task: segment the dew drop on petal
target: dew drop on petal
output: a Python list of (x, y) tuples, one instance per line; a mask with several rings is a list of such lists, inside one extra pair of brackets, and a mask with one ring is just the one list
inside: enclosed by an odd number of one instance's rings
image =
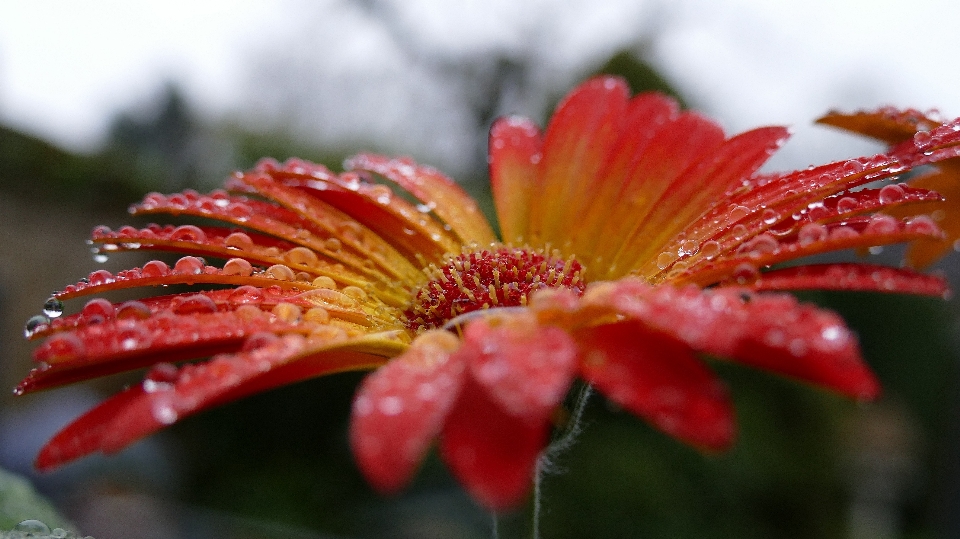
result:
[(829, 234), (826, 226), (818, 223), (810, 223), (802, 226), (798, 233), (798, 240), (800, 245), (804, 247), (826, 240)]
[(855, 198), (851, 197), (842, 197), (837, 204), (837, 210), (841, 213), (845, 213), (852, 212), (858, 209), (859, 203)]
[(30, 338), (38, 332), (48, 329), (50, 321), (46, 316), (40, 315), (35, 315), (27, 320), (24, 327), (24, 335), (26, 338)]
[(244, 277), (248, 277), (252, 275), (253, 269), (252, 265), (247, 260), (240, 258), (231, 258), (224, 265), (222, 272), (223, 275), (236, 275)]
[(99, 270), (92, 273), (88, 276), (88, 281), (90, 285), (96, 286), (108, 284), (114, 282), (114, 277), (109, 271), (105, 270)]
[(253, 249), (254, 244), (250, 236), (242, 232), (233, 232), (224, 239), (224, 244), (226, 247), (243, 251), (249, 251)]
[(312, 281), (312, 286), (319, 288), (335, 290), (338, 288), (334, 280), (327, 276), (320, 276)]
[(307, 310), (303, 316), (303, 320), (324, 324), (330, 321), (330, 315), (327, 310), (319, 307), (315, 307)]
[(324, 241), (324, 248), (332, 252), (336, 252), (341, 250), (342, 244), (340, 240), (336, 238), (329, 238)]
[(300, 319), (302, 312), (301, 307), (288, 302), (280, 302), (271, 310), (272, 314), (284, 322), (295, 323)]
[(356, 286), (347, 286), (343, 288), (342, 293), (351, 298), (361, 301), (367, 299), (367, 293), (362, 289)]
[(174, 272), (183, 275), (197, 275), (202, 273), (204, 268), (204, 263), (200, 258), (192, 256), (186, 256), (179, 259), (174, 266)]
[(217, 311), (217, 305), (211, 298), (203, 294), (197, 294), (184, 297), (176, 301), (172, 307), (173, 312), (179, 314), (212, 313)]
[(48, 536), (51, 532), (50, 528), (44, 523), (38, 520), (30, 519), (28, 520), (24, 520), (20, 522), (14, 527), (12, 531), (19, 532), (23, 534), (28, 534), (28, 536)]
[(143, 277), (150, 278), (162, 277), (169, 274), (170, 270), (166, 263), (158, 260), (154, 260), (146, 263), (143, 267), (141, 273)]
[(768, 208), (762, 211), (761, 216), (762, 220), (765, 224), (770, 225), (774, 224), (780, 217), (779, 213), (772, 209)]
[(269, 267), (266, 271), (267, 275), (275, 279), (283, 281), (292, 281), (296, 280), (296, 276), (292, 269), (285, 265), (281, 264), (277, 264)]
[(700, 247), (699, 243), (694, 240), (685, 240), (681, 242), (678, 252), (679, 256), (691, 256), (697, 253)]
[(311, 266), (315, 265), (318, 261), (318, 257), (314, 251), (302, 246), (298, 246), (286, 252), (283, 257), (284, 261), (291, 264), (297, 264)]
[(228, 301), (237, 304), (249, 304), (262, 302), (264, 299), (264, 295), (261, 289), (248, 285), (237, 287), (228, 297)]
[(902, 201), (904, 199), (905, 195), (903, 188), (897, 184), (891, 184), (883, 187), (879, 192), (878, 196), (880, 203), (885, 205), (892, 204)]
[(152, 313), (149, 307), (141, 301), (132, 300), (123, 303), (116, 308), (116, 319), (134, 319), (141, 320), (149, 318), (152, 314)]
[(111, 302), (103, 298), (95, 298), (88, 301), (81, 310), (80, 314), (82, 319), (88, 323), (95, 320), (100, 321), (112, 318), (116, 315), (116, 310)]
[(228, 204), (225, 211), (231, 217), (242, 222), (247, 220), (253, 216), (253, 209), (247, 204), (238, 202)]
[(672, 263), (676, 260), (677, 256), (673, 253), (665, 251), (665, 252), (660, 253), (656, 261), (658, 268), (662, 270), (665, 269)]
[(720, 250), (720, 245), (717, 241), (709, 240), (711, 241), (704, 242), (700, 250), (700, 254), (709, 260), (713, 258), (719, 254)]
[(57, 318), (63, 314), (63, 305), (62, 301), (55, 297), (50, 297), (45, 303), (42, 309), (42, 313), (49, 318)]
[(905, 230), (912, 233), (930, 235), (935, 235), (939, 233), (940, 229), (936, 223), (929, 217), (924, 215), (920, 215), (913, 218), (906, 222), (905, 226)]
[(744, 263), (737, 266), (732, 273), (732, 277), (735, 282), (740, 285), (747, 285), (752, 284), (759, 280), (760, 276), (760, 272), (757, 267), (751, 264)]
[(192, 225), (183, 225), (176, 228), (170, 235), (170, 239), (176, 241), (184, 241), (189, 242), (202, 243), (206, 241), (206, 235), (199, 227)]
[(896, 233), (899, 229), (900, 221), (893, 217), (881, 214), (874, 214), (870, 219), (863, 233), (878, 234), (884, 235)]

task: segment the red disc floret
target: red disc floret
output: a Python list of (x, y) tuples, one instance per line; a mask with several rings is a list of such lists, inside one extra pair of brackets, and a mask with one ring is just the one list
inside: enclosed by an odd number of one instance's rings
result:
[(556, 252), (549, 254), (542, 250), (503, 247), (470, 251), (450, 258), (444, 267), (430, 266), (424, 270), (430, 280), (416, 293), (412, 306), (405, 311), (408, 326), (416, 331), (442, 327), (457, 316), (482, 309), (523, 306), (527, 304), (529, 293), (542, 288), (568, 288), (582, 295), (585, 284), (582, 277), (583, 267), (574, 257), (564, 259)]

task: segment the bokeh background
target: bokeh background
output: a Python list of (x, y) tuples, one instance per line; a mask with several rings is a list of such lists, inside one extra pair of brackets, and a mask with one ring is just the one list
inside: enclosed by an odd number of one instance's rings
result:
[[(82, 2), (39, 0), (0, 4), (0, 387), (12, 388), (30, 367), (30, 344), (22, 340), (22, 322), (39, 311), (48, 294), (97, 268), (84, 241), (94, 224), (126, 225), (125, 206), (149, 190), (212, 189), (232, 170), (251, 166), (259, 157), (303, 157), (337, 167), (344, 157), (360, 149), (410, 155), (447, 171), (478, 197), (488, 201), (485, 164), (486, 130), (497, 115), (517, 112), (543, 121), (558, 99), (579, 81), (598, 72), (619, 73), (638, 91), (660, 89), (716, 118), (730, 133), (769, 123), (792, 125), (795, 136), (767, 167), (785, 170), (880, 151), (880, 146), (810, 124), (830, 108), (852, 110), (890, 104), (960, 116), (960, 4), (946, 0), (802, 1), (534, 0), (529, 2), (412, 0)], [(542, 537), (934, 538), (960, 536), (959, 302), (857, 293), (804, 295), (841, 313), (859, 334), (864, 352), (886, 386), (885, 398), (874, 404), (857, 404), (793, 382), (713, 362), (732, 387), (740, 421), (740, 440), (730, 453), (708, 456), (682, 446), (595, 397), (587, 411), (585, 432), (544, 482)], [(433, 456), (411, 489), (397, 498), (381, 498), (361, 481), (344, 439), (351, 394), (361, 375), (347, 374), (298, 384), (196, 416), (115, 456), (90, 458), (51, 474), (37, 475), (29, 464), (43, 442), (70, 419), (133, 378), (123, 376), (20, 398), (0, 393), (0, 469), (18, 473), (52, 501), (67, 523), (98, 539), (163, 538), (490, 537), (491, 517), (472, 505)], [(500, 518), (500, 537), (530, 537), (530, 507)], [(937, 266), (959, 287), (960, 258), (955, 252)], [(114, 256), (103, 266), (111, 272), (144, 262), (131, 254)], [(899, 251), (887, 248), (875, 261), (896, 265)], [(0, 509), (11, 481), (0, 475)]]

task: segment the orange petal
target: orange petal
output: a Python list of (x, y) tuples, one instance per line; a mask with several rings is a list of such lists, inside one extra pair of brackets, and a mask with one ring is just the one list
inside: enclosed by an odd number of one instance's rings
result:
[(503, 240), (508, 243), (522, 244), (527, 232), (531, 200), (541, 189), (538, 164), (542, 158), (542, 137), (536, 125), (529, 119), (514, 116), (499, 119), (494, 123), (490, 131), (489, 149), (491, 185)]
[(535, 244), (551, 243), (562, 246), (567, 237), (567, 232), (573, 228), (568, 211), (571, 205), (590, 194), (594, 187), (591, 180), (597, 177), (609, 153), (619, 136), (630, 91), (622, 79), (611, 77), (598, 77), (580, 85), (560, 103), (546, 131), (541, 169), (541, 191), (531, 199), (528, 241)]

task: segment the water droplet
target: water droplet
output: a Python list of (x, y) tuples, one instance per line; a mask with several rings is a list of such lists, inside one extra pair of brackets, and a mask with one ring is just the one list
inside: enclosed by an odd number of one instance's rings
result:
[(154, 260), (146, 263), (143, 267), (141, 273), (144, 278), (154, 278), (166, 276), (170, 273), (170, 270), (166, 263), (158, 260)]
[(222, 272), (223, 275), (236, 275), (246, 277), (252, 276), (253, 269), (251, 264), (247, 260), (239, 258), (231, 258), (224, 265)]
[(864, 230), (864, 233), (885, 235), (898, 232), (900, 227), (900, 221), (897, 219), (891, 216), (880, 214), (874, 214), (870, 219)]
[(170, 240), (177, 241), (181, 241), (198, 243), (202, 243), (206, 242), (206, 234), (199, 228), (193, 225), (183, 225), (176, 228), (170, 235)]
[(343, 288), (342, 293), (354, 299), (362, 301), (367, 299), (367, 293), (359, 287), (355, 286), (347, 286)]
[(700, 254), (708, 260), (713, 258), (719, 254), (720, 250), (720, 245), (717, 241), (712, 240), (704, 242), (700, 250)]
[(761, 217), (764, 224), (771, 225), (781, 218), (780, 217), (779, 213), (772, 209), (768, 208), (762, 211)]
[(891, 184), (883, 187), (879, 192), (878, 197), (880, 203), (885, 205), (892, 204), (902, 201), (905, 197), (905, 193), (902, 187), (896, 184)]
[(242, 232), (233, 232), (224, 239), (224, 243), (226, 247), (243, 251), (253, 250), (254, 244), (250, 236)]
[(175, 273), (183, 275), (197, 275), (202, 273), (204, 268), (204, 263), (200, 258), (192, 256), (186, 256), (179, 259), (176, 263), (173, 270)]
[(237, 304), (248, 304), (259, 303), (264, 300), (264, 294), (260, 289), (253, 286), (246, 285), (236, 288), (228, 297), (228, 301)]
[(230, 203), (226, 208), (226, 213), (231, 217), (242, 222), (247, 220), (254, 215), (253, 209), (248, 204), (236, 202), (238, 203)]
[(121, 303), (117, 308), (115, 317), (118, 319), (143, 320), (149, 318), (152, 314), (151, 310), (145, 303), (134, 300)]
[(103, 298), (95, 298), (88, 301), (81, 310), (80, 315), (83, 322), (90, 324), (101, 323), (106, 320), (115, 317), (116, 311), (111, 302)]
[(179, 297), (172, 307), (173, 312), (179, 314), (212, 313), (217, 311), (217, 304), (209, 297), (202, 294), (197, 294), (180, 298)]
[(389, 204), (391, 201), (393, 193), (391, 189), (386, 185), (379, 184), (370, 186), (366, 194), (381, 204)]
[(802, 226), (798, 233), (798, 240), (800, 245), (804, 247), (808, 246), (812, 244), (826, 240), (828, 236), (828, 230), (824, 225), (817, 223), (810, 223)]
[(662, 270), (665, 269), (672, 263), (677, 259), (677, 255), (671, 252), (666, 251), (659, 254), (657, 261), (657, 267)]
[(856, 211), (859, 206), (859, 202), (855, 198), (851, 197), (842, 197), (837, 204), (837, 208), (838, 212), (842, 213), (846, 213)]
[(319, 307), (313, 307), (315, 308), (308, 309), (303, 316), (304, 320), (318, 323), (323, 324), (328, 323), (330, 319), (330, 315), (327, 310)]
[(62, 315), (64, 307), (62, 301), (55, 297), (52, 297), (47, 300), (43, 306), (42, 311), (44, 315), (50, 318), (56, 318)]
[(44, 523), (38, 520), (29, 519), (31, 520), (24, 520), (18, 523), (13, 529), (13, 531), (34, 535), (49, 535), (51, 531), (49, 527)]
[(300, 246), (287, 251), (283, 256), (284, 261), (288, 263), (312, 266), (318, 262), (318, 258), (316, 254), (313, 250)]
[(754, 265), (745, 263), (746, 264), (741, 264), (735, 268), (732, 274), (732, 277), (735, 282), (740, 285), (748, 285), (753, 284), (760, 279), (760, 272)]
[(148, 348), (152, 341), (150, 335), (146, 329), (131, 322), (127, 322), (129, 325), (119, 330), (117, 334), (117, 341), (121, 349), (125, 351)]
[(335, 290), (337, 289), (337, 285), (333, 279), (327, 276), (320, 276), (312, 281), (312, 286), (319, 288)]
[(272, 309), (271, 313), (281, 320), (290, 323), (294, 323), (298, 321), (302, 313), (302, 309), (297, 305), (287, 302), (280, 302)]
[(24, 329), (24, 335), (26, 338), (30, 338), (38, 332), (48, 329), (50, 321), (48, 318), (42, 315), (35, 315), (27, 320)]
[(94, 262), (102, 264), (109, 261), (109, 256), (103, 252), (98, 248), (92, 248), (91, 251)]
[(695, 254), (699, 251), (700, 246), (698, 242), (694, 240), (685, 240), (681, 242), (678, 252), (678, 255), (683, 256), (691, 256)]
[(340, 251), (342, 245), (339, 239), (335, 238), (329, 238), (324, 241), (324, 248), (332, 252)]
[(912, 233), (928, 235), (938, 235), (940, 232), (940, 228), (929, 216), (921, 215), (908, 220), (905, 225), (905, 230)]
[(88, 276), (88, 281), (90, 285), (97, 286), (109, 284), (114, 282), (114, 277), (109, 271), (105, 270), (99, 270), (92, 273)]
[(750, 233), (746, 226), (742, 224), (738, 224), (733, 227), (732, 231), (731, 231), (735, 239), (740, 240), (746, 237)]
[(281, 264), (277, 264), (269, 267), (266, 271), (267, 275), (275, 279), (283, 281), (294, 281), (296, 278), (295, 274), (292, 269), (285, 265)]

